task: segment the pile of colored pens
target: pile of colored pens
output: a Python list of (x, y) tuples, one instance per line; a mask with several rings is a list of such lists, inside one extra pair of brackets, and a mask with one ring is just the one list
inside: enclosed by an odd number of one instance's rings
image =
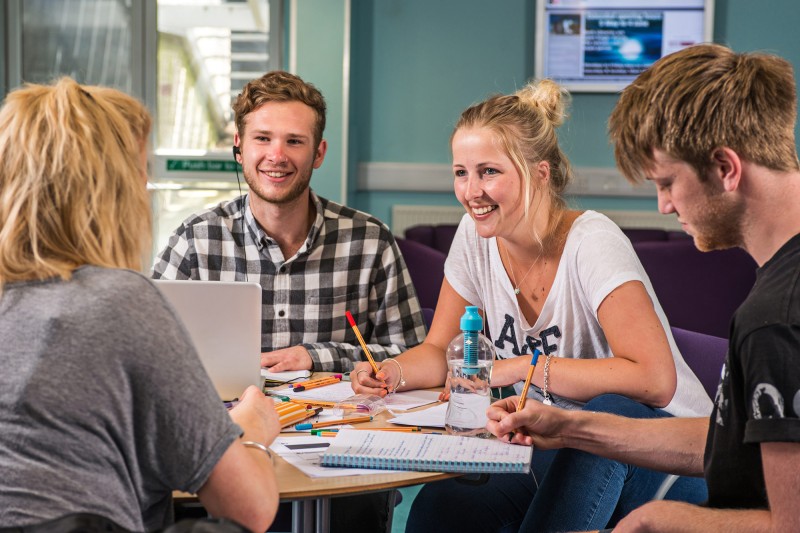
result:
[(322, 411), (323, 407), (309, 408), (302, 404), (287, 402), (281, 402), (279, 403), (275, 403), (275, 408), (278, 414), (281, 427), (286, 427), (316, 415)]
[(291, 385), (293, 391), (298, 392), (328, 385), (339, 383), (342, 378), (342, 374), (335, 374), (331, 376), (296, 383)]

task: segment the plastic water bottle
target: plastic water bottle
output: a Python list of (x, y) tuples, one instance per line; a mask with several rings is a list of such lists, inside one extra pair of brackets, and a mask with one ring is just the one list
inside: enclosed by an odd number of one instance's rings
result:
[(486, 411), (491, 402), (490, 387), (491, 372), (495, 355), (494, 349), (488, 338), (482, 334), (483, 322), (476, 306), (467, 306), (465, 314), (461, 318), (460, 325), (462, 332), (451, 341), (447, 349), (447, 355), (450, 397), (445, 420), (445, 427), (450, 434), (469, 436), (488, 437)]

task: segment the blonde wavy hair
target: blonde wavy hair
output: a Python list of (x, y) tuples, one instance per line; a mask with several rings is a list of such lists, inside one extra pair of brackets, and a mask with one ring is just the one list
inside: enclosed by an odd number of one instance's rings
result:
[(8, 94), (0, 113), (0, 285), (13, 281), (57, 277), (68, 279), (76, 268), (83, 265), (139, 269), (150, 241), (151, 225), (149, 199), (145, 184), (146, 169), (142, 168), (141, 154), (146, 145), (151, 126), (151, 118), (145, 106), (135, 99), (115, 89), (81, 85), (69, 78), (63, 78), (50, 85), (29, 84)]
[[(512, 95), (496, 95), (465, 110), (454, 128), (452, 139), (456, 132), (463, 128), (487, 128), (497, 136), (501, 146), (522, 178), (523, 187), (524, 216), (531, 229), (532, 235), (539, 244), (544, 246), (550, 236), (554, 235), (563, 217), (566, 207), (564, 192), (574, 176), (568, 159), (559, 146), (556, 130), (567, 118), (566, 110), (570, 100), (568, 92), (552, 80), (544, 79), (537, 82), (531, 82)], [(550, 208), (550, 216), (545, 236), (537, 234), (532, 220), (542, 201), (548, 201)], [(551, 175), (546, 187), (541, 188), (536, 185), (531, 170), (541, 161), (548, 161)]]

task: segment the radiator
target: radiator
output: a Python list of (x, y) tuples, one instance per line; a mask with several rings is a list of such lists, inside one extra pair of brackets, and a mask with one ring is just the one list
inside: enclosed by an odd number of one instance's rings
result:
[[(434, 206), (396, 205), (392, 207), (391, 230), (397, 236), (403, 236), (406, 229), (413, 226), (420, 225), (458, 224), (465, 212), (464, 208), (460, 206)], [(625, 228), (649, 228), (671, 230), (681, 230), (680, 225), (674, 215), (662, 215), (655, 211), (619, 210), (602, 210), (602, 212), (619, 226)]]
[(457, 224), (465, 213), (465, 208), (459, 206), (428, 206), (406, 205), (394, 205), (392, 208), (391, 223), (391, 228), (394, 235), (402, 237), (406, 229), (413, 226), (420, 225)]

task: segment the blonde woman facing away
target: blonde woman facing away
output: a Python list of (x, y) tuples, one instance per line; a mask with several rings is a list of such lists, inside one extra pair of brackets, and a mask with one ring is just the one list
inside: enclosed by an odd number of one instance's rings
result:
[[(682, 359), (651, 285), (627, 238), (615, 224), (598, 212), (567, 209), (563, 194), (572, 176), (568, 161), (558, 144), (556, 129), (564, 121), (567, 92), (548, 79), (526, 86), (514, 95), (494, 96), (463, 111), (451, 138), (455, 194), (466, 210), (446, 261), (445, 276), (432, 326), (424, 343), (381, 365), (376, 377), (364, 363), (354, 369), (353, 389), (359, 392), (395, 391), (403, 378), (402, 389), (440, 387), (446, 380), (445, 348), (459, 332), (459, 319), (468, 304), (481, 308), (499, 360), (494, 363), (492, 386), (514, 386), (519, 394), (535, 348), (542, 352), (533, 379), (530, 396), (566, 409), (606, 411), (630, 417), (699, 416), (709, 414), (712, 405), (702, 386)], [(665, 475), (572, 450), (537, 452), (533, 453), (533, 475), (494, 475), (486, 484), (475, 486), (453, 480), (425, 486), (413, 504), (407, 531), (434, 531), (468, 526), (469, 531), (561, 531), (605, 528), (654, 495)], [(706, 495), (702, 482), (686, 478), (678, 481), (670, 497), (699, 502)]]
[(238, 405), (228, 414), (203, 369), (186, 332), (151, 281), (136, 272), (150, 241), (150, 206), (146, 188), (147, 140), (152, 122), (144, 105), (115, 89), (81, 85), (66, 77), (51, 85), (28, 85), (9, 94), (0, 112), (0, 367), (0, 523), (7, 527), (29, 526), (75, 513), (89, 513), (131, 531), (162, 529), (172, 518), (171, 491), (196, 492), (210, 514), (230, 519), (251, 530), (264, 531), (273, 520), (279, 497), (271, 460), (264, 448), (280, 430), (272, 402), (254, 387), (245, 390)]

